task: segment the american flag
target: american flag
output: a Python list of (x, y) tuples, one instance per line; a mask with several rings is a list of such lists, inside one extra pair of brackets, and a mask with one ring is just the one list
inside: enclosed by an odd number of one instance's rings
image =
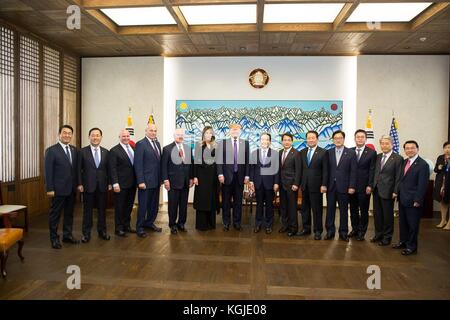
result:
[(398, 124), (395, 118), (396, 117), (393, 117), (390, 129), (390, 136), (392, 137), (393, 141), (393, 150), (395, 153), (399, 153), (400, 149), (400, 146), (398, 132)]

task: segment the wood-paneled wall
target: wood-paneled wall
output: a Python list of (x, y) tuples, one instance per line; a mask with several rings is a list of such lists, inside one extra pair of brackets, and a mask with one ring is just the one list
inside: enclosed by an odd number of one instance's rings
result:
[[(58, 124), (62, 124), (69, 113), (74, 128), (81, 128), (80, 79), (80, 57), (67, 50), (45, 40), (15, 25), (0, 20), (0, 27), (6, 28), (13, 31), (15, 44), (14, 57), (14, 133), (15, 137), (14, 142), (15, 157), (14, 155), (15, 173), (15, 180), (1, 183), (0, 187), (2, 194), (4, 204), (20, 204), (28, 206), (30, 216), (48, 211), (50, 202), (45, 193), (44, 176), (44, 155), (45, 149), (44, 140), (44, 136), (50, 134), (44, 130), (48, 124), (45, 116), (44, 107), (45, 84), (44, 79), (44, 45), (59, 52), (60, 66), (61, 64), (59, 82), (60, 94)], [(22, 179), (25, 162), (20, 150), (25, 150), (19, 141), (25, 142), (24, 135), (29, 124), (19, 120), (26, 118), (20, 103), (24, 88), (21, 93), (20, 78), (20, 49), (19, 42), (20, 37), (25, 37), (38, 42), (39, 46), (39, 62), (38, 89), (34, 91), (37, 96), (29, 97), (26, 99), (38, 102), (37, 111), (34, 117), (38, 116), (37, 123), (38, 127), (37, 131), (39, 136), (36, 148), (38, 149), (39, 169), (37, 175), (34, 173), (30, 179)], [(70, 97), (65, 97), (64, 80), (67, 76), (64, 72), (64, 59), (69, 58), (76, 63), (76, 73), (75, 78), (76, 82), (74, 85), (75, 91), (70, 93)], [(68, 110), (66, 110), (64, 102), (66, 98), (73, 100), (76, 96), (75, 106)], [(81, 133), (77, 130), (74, 134), (74, 143), (79, 144), (81, 140)], [(54, 134), (56, 143), (56, 138), (58, 134), (57, 129)], [(49, 117), (54, 121), (55, 117)], [(28, 90), (28, 97), (31, 93)]]

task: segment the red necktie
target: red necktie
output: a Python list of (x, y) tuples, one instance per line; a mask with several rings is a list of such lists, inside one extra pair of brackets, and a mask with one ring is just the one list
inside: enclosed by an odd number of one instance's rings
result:
[(182, 160), (183, 164), (184, 162), (184, 153), (182, 148), (180, 147), (179, 151), (179, 155)]
[(404, 169), (404, 175), (406, 175), (406, 174), (410, 168), (411, 165), (410, 160), (411, 159), (408, 159)]

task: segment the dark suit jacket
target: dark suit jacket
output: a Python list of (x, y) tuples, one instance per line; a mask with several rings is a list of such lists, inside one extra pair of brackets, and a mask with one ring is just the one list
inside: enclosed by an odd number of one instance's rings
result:
[(430, 173), (430, 168), (426, 161), (421, 158), (422, 157), (418, 157), (411, 165), (405, 176), (404, 173), (404, 169), (408, 160), (404, 160), (402, 165), (401, 172), (401, 178), (399, 183), (398, 196), (399, 201), (402, 206), (409, 207), (413, 207), (414, 202), (418, 202), (422, 206), (423, 206), (428, 184)]
[(336, 163), (336, 159), (335, 148), (327, 150), (328, 158), (328, 172), (329, 176), (328, 189), (335, 183), (336, 184), (336, 188), (339, 193), (348, 193), (348, 188), (356, 188), (356, 180), (357, 166), (356, 153), (351, 149), (344, 147), (338, 166)]
[(183, 146), (185, 157), (185, 163), (183, 164), (177, 148), (175, 142), (163, 147), (163, 151), (161, 163), (161, 167), (162, 181), (169, 180), (171, 189), (183, 189), (189, 187), (189, 180), (193, 178), (193, 157), (191, 148), (187, 144), (183, 144)]
[[(156, 152), (152, 147), (147, 137), (144, 137), (143, 139), (137, 142), (135, 150), (134, 165), (136, 176), (137, 184), (145, 183), (147, 189), (153, 188), (159, 188), (162, 182), (161, 177), (161, 161)], [(155, 142), (160, 152), (161, 157), (162, 155), (161, 147), (159, 142)]]
[(74, 146), (70, 145), (70, 150), (72, 158), (72, 165), (61, 145), (58, 143), (46, 149), (44, 163), (45, 161), (45, 179), (46, 191), (49, 192), (54, 191), (56, 196), (68, 196), (76, 191), (78, 180), (78, 152)]
[(131, 188), (136, 187), (136, 179), (135, 175), (134, 166), (131, 162), (129, 156), (120, 143), (119, 143), (110, 150), (109, 155), (110, 177), (111, 184), (119, 184), (120, 188)]
[(280, 165), (279, 176), (279, 180), (284, 190), (289, 190), (294, 185), (300, 186), (301, 174), (301, 165), (299, 152), (292, 147), (289, 153), (285, 159), (284, 164), (282, 164), (282, 156), (285, 149), (279, 150), (279, 161)]
[(308, 147), (300, 151), (301, 167), (301, 187), (303, 191), (307, 188), (312, 192), (320, 192), (320, 186), (327, 186), (328, 182), (328, 161), (326, 150), (318, 146), (317, 146), (315, 151), (311, 159), (310, 165), (308, 167), (307, 159)]
[[(357, 160), (357, 165), (356, 188), (356, 192), (365, 193), (366, 187), (373, 187), (373, 182), (375, 170), (375, 167), (377, 155), (376, 151), (366, 146), (361, 154), (359, 162)], [(350, 148), (355, 151), (356, 155), (356, 147)]]
[[(231, 184), (233, 179), (234, 173), (234, 163), (233, 152), (234, 148), (232, 139), (221, 140), (217, 148), (216, 158), (217, 164), (217, 171), (218, 175), (224, 175), (224, 184), (227, 185)], [(239, 139), (238, 164), (238, 170), (239, 184), (243, 186), (245, 177), (249, 176), (250, 172), (249, 159), (250, 155), (250, 151), (249, 142), (243, 139)]]
[(391, 156), (387, 159), (385, 165), (381, 171), (381, 162), (383, 154), (381, 153), (377, 155), (374, 178), (374, 189), (377, 188), (379, 196), (384, 199), (391, 199), (393, 193), (398, 194), (398, 186), (400, 181), (401, 175), (401, 167), (403, 162), (403, 158), (399, 155), (393, 152)]
[(269, 147), (267, 152), (266, 159), (267, 164), (262, 164), (260, 156), (262, 151), (259, 149), (253, 151), (251, 155), (250, 166), (250, 181), (253, 182), (256, 189), (264, 189), (268, 190), (273, 189), (274, 184), (279, 184), (278, 165), (278, 153)]
[(80, 161), (78, 162), (79, 174), (79, 185), (83, 185), (84, 192), (91, 193), (95, 192), (96, 188), (101, 192), (107, 192), (108, 188), (109, 180), (109, 151), (102, 147), (100, 147), (101, 153), (100, 165), (97, 169), (91, 149), (91, 146), (86, 146), (80, 150)]

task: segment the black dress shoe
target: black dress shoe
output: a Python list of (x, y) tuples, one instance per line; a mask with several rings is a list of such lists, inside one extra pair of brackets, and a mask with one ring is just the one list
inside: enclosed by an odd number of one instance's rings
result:
[(327, 240), (331, 240), (335, 238), (335, 235), (333, 234), (327, 234), (324, 239)]
[(402, 251), (401, 254), (405, 256), (414, 255), (412, 254), (417, 254), (417, 250), (406, 249)]
[(321, 234), (315, 234), (314, 239), (315, 240), (321, 240), (322, 236), (321, 238)]
[(186, 230), (184, 226), (185, 225), (180, 225), (182, 224), (178, 225), (177, 226), (177, 230), (178, 230), (182, 232), (186, 232)]
[(72, 237), (68, 238), (63, 238), (62, 242), (63, 241), (65, 243), (75, 244), (79, 244), (80, 242), (80, 241)]
[(272, 232), (272, 228), (268, 227), (270, 228), (266, 228), (265, 231), (266, 234), (271, 234)]
[(53, 240), (55, 241), (51, 241), (51, 247), (54, 249), (61, 249), (62, 247), (60, 242), (58, 241), (60, 240)]
[(296, 235), (296, 232), (292, 231), (288, 231), (287, 235), (290, 237), (292, 237)]
[(312, 232), (304, 229), (303, 230), (296, 233), (296, 236), (304, 236), (312, 234), (310, 233)]
[(340, 234), (339, 239), (346, 242), (349, 242), (349, 237), (346, 235), (341, 235)]
[(234, 229), (238, 231), (241, 231), (242, 227), (241, 229), (241, 225), (237, 224), (233, 224)]
[(110, 240), (110, 234), (109, 236), (106, 232), (102, 232), (98, 234), (99, 238), (100, 238), (107, 241)]
[(132, 227), (127, 227), (129, 228), (125, 228), (124, 232), (129, 233), (136, 233), (136, 230), (131, 228)]
[(392, 248), (395, 249), (406, 249), (406, 244), (401, 242), (398, 243), (393, 245)]
[(350, 238), (351, 238), (357, 235), (357, 233), (356, 232), (352, 230), (353, 231), (349, 232), (347, 236)]
[(176, 227), (172, 227), (170, 232), (172, 233), (170, 234), (176, 235), (177, 233), (177, 228)]
[(261, 226), (256, 226), (254, 229), (254, 233), (259, 233), (261, 229)]
[(86, 236), (82, 236), (81, 241), (83, 243), (88, 243), (90, 241), (90, 237)]
[(383, 239), (380, 237), (374, 237), (370, 239), (370, 242), (374, 243), (377, 242), (381, 241)]
[(223, 226), (223, 230), (225, 231), (229, 231), (229, 224), (228, 226), (227, 224)]
[(156, 232), (162, 232), (162, 228), (160, 227), (155, 226), (157, 225), (152, 224), (149, 228), (151, 231)]
[(358, 235), (356, 238), (357, 241), (364, 241), (365, 240), (364, 236)]
[(280, 233), (284, 233), (288, 231), (288, 229), (284, 227), (280, 228), (278, 232)]
[(381, 246), (387, 246), (391, 244), (391, 241), (387, 240), (383, 240), (379, 242), (378, 245)]
[(147, 233), (143, 231), (139, 232), (136, 233), (138, 237), (142, 238), (146, 238), (147, 237)]
[(120, 237), (126, 237), (126, 233), (125, 232), (121, 230), (117, 230), (116, 232), (115, 230), (115, 235), (119, 236)]

